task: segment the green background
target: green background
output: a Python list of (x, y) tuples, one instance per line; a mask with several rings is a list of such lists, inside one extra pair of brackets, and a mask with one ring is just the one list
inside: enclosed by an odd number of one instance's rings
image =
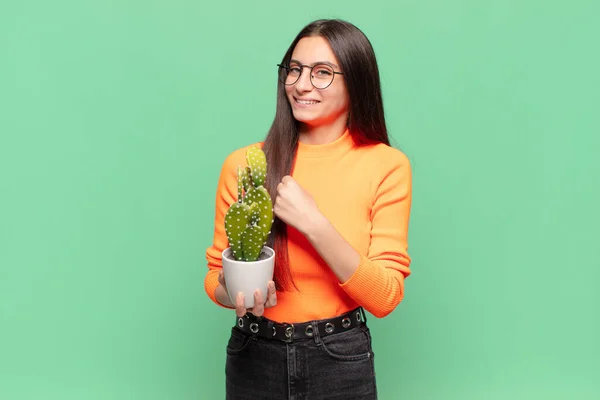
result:
[(211, 304), (204, 291), (205, 251), (212, 239), (215, 189), (222, 161), (232, 150), (263, 138), (274, 116), (277, 63), (301, 26), (319, 17), (341, 17), (358, 25), (372, 41), (380, 64), (386, 113), (393, 142), (408, 155), (413, 165), (414, 191), (410, 238), (413, 274), (407, 281), (405, 301), (387, 319), (371, 318), (380, 399), (600, 399), (600, 271), (600, 161), (596, 153), (600, 147), (599, 6), (597, 1), (439, 1), (433, 0), (258, 2), (58, 0), (1, 2), (0, 17), (0, 400), (44, 399), (223, 399), (225, 346), (234, 313)]

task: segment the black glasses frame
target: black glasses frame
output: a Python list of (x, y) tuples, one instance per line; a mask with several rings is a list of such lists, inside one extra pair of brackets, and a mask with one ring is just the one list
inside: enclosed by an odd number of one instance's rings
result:
[[(285, 82), (285, 80), (280, 79), (285, 86), (291, 86), (297, 83), (300, 78), (305, 67), (310, 69), (310, 81), (314, 88), (318, 90), (322, 90), (328, 88), (333, 82), (336, 74), (343, 75), (343, 73), (334, 70), (330, 65), (324, 64), (317, 64), (313, 66), (298, 64), (301, 68), (302, 66), (301, 72), (298, 77), (294, 82), (289, 84)], [(331, 68), (334, 75), (333, 76), (330, 83), (324, 87), (316, 87), (312, 80), (313, 78), (312, 72), (313, 68), (322, 65), (326, 65)], [(281, 70), (281, 68), (285, 69), (289, 74), (290, 66), (285, 64), (277, 64), (277, 65)]]

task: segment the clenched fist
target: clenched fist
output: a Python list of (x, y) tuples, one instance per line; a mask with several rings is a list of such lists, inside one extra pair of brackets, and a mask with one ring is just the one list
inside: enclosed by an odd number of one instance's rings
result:
[(289, 225), (292, 226), (305, 235), (306, 235), (313, 226), (324, 218), (312, 196), (300, 186), (296, 180), (287, 174), (277, 186), (277, 193), (273, 208), (275, 215)]

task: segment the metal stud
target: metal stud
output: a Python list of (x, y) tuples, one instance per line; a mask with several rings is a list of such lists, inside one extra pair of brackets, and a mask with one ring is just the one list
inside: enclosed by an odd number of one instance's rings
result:
[(346, 328), (350, 327), (351, 323), (350, 319), (346, 317), (343, 319), (342, 320), (342, 325), (345, 329)]
[(305, 333), (308, 337), (312, 337), (314, 332), (313, 333), (313, 329), (312, 325), (308, 325), (305, 329)]
[(293, 332), (293, 328), (292, 326), (288, 326), (285, 331), (285, 335), (287, 338), (291, 338)]
[(254, 322), (250, 324), (250, 331), (253, 333), (257, 333), (259, 329), (259, 327), (257, 323)]
[(328, 322), (325, 326), (325, 332), (329, 334), (333, 332), (335, 328), (334, 325)]
[(241, 329), (244, 325), (244, 322), (242, 318), (240, 316), (238, 319), (238, 325)]

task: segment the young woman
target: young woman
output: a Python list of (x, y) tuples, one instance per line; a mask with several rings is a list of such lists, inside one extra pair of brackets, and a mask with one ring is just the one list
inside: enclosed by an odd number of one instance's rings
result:
[(276, 250), (275, 278), (265, 299), (255, 293), (255, 307), (249, 311), (243, 307), (243, 297), (238, 296), (236, 304), (230, 302), (221, 270), (221, 253), (228, 245), (223, 223), (225, 213), (237, 197), (237, 165), (245, 165), (246, 147), (232, 151), (223, 164), (217, 190), (214, 241), (206, 253), (209, 269), (205, 281), (207, 295), (218, 305), (236, 310), (237, 317), (227, 345), (226, 388), (228, 399), (376, 399), (376, 385), (371, 336), (367, 326), (365, 310), (380, 318), (389, 314), (403, 298), (405, 278), (410, 274), (407, 237), (411, 200), (411, 170), (407, 157), (389, 144), (384, 115), (377, 62), (370, 42), (358, 28), (342, 20), (317, 20), (304, 27), (291, 44), (279, 65), (276, 116), (265, 141), (260, 143), (267, 157), (269, 171), (265, 186), (273, 198), (275, 219), (268, 244)]

